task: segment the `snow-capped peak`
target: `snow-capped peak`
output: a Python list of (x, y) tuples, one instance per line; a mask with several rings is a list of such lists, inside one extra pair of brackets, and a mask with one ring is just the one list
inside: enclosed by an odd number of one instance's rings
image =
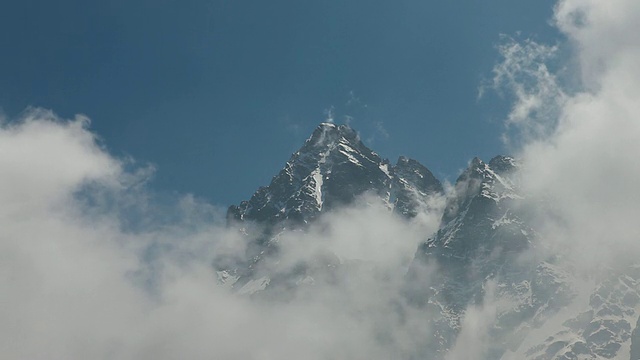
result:
[(357, 197), (365, 193), (375, 194), (392, 207), (398, 206), (400, 213), (414, 217), (417, 207), (421, 206), (420, 201), (413, 198), (423, 198), (435, 192), (443, 192), (439, 182), (426, 167), (414, 160), (402, 156), (395, 167), (389, 166), (388, 160), (382, 158), (362, 143), (356, 131), (346, 125), (337, 125), (333, 123), (321, 123), (298, 151), (294, 153), (279, 174), (274, 177), (270, 185), (259, 189), (250, 200), (230, 208), (229, 215), (237, 220), (247, 220), (275, 222), (286, 220), (308, 222), (324, 211), (350, 203)]

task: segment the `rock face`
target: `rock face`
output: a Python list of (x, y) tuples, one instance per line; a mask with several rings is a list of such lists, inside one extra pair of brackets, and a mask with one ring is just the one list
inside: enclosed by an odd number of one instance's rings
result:
[[(482, 337), (486, 347), (474, 358), (491, 360), (596, 359), (625, 359), (640, 360), (640, 267), (627, 267), (615, 270), (605, 269), (597, 280), (578, 277), (569, 261), (545, 248), (533, 220), (532, 204), (545, 203), (538, 199), (527, 199), (520, 186), (519, 171), (521, 166), (513, 157), (497, 156), (487, 163), (475, 157), (457, 180), (447, 197), (440, 227), (436, 234), (426, 234), (405, 277), (403, 296), (408, 304), (416, 309), (432, 332), (408, 358), (414, 359), (445, 359), (459, 345), (469, 312), (483, 312), (489, 330)], [(326, 123), (320, 125), (268, 185), (257, 190), (250, 199), (228, 209), (228, 222), (239, 224), (243, 231), (258, 233), (248, 250), (250, 262), (228, 267), (218, 272), (220, 281), (234, 287), (239, 294), (278, 294), (280, 289), (313, 283), (319, 277), (339, 279), (344, 265), (332, 253), (317, 253), (290, 271), (280, 273), (270, 265), (278, 263), (278, 240), (283, 229), (303, 231), (321, 215), (353, 202), (365, 194), (379, 199), (400, 216), (412, 218), (429, 209), (429, 198), (445, 193), (441, 184), (426, 167), (414, 160), (402, 156), (394, 166), (365, 146), (355, 131), (346, 126)]]

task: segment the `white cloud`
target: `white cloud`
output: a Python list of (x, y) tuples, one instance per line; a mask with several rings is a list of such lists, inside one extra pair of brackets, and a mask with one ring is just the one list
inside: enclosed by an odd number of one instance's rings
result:
[[(539, 215), (540, 235), (545, 245), (534, 250), (551, 251), (560, 256), (563, 265), (578, 271), (577, 278), (601, 279), (605, 269), (622, 268), (638, 261), (640, 250), (640, 231), (636, 225), (640, 214), (640, 187), (636, 184), (640, 176), (640, 81), (640, 2), (632, 0), (599, 1), (595, 0), (560, 0), (555, 7), (554, 24), (566, 37), (566, 42), (550, 46), (526, 40), (520, 42), (509, 39), (499, 47), (503, 60), (494, 70), (494, 87), (509, 93), (515, 101), (506, 120), (508, 144), (514, 147), (524, 164), (521, 175), (524, 190), (537, 208), (544, 201), (544, 212)], [(457, 345), (450, 354), (451, 359), (469, 359), (469, 350), (480, 352), (487, 348), (482, 345), (482, 333), (488, 331), (494, 322), (499, 300), (490, 296), (484, 299), (482, 307), (469, 307)], [(580, 288), (580, 296), (575, 299), (576, 313), (586, 306), (591, 291), (573, 283)], [(566, 76), (576, 76), (565, 83), (559, 80)], [(560, 50), (569, 55), (565, 58), (556, 57)], [(550, 61), (560, 62), (555, 67), (547, 66)]]
[(328, 123), (334, 123), (335, 117), (335, 108), (333, 105), (328, 108), (326, 108), (323, 112), (325, 116), (325, 117), (324, 121)]
[[(431, 231), (437, 224), (437, 215), (409, 222), (396, 218), (383, 205), (371, 203), (343, 210), (324, 219), (308, 233), (283, 233), (283, 262), (312, 258), (317, 247), (335, 252), (345, 261), (360, 260), (366, 266), (346, 268), (343, 281), (337, 284), (317, 278), (314, 285), (295, 293), (286, 304), (239, 297), (217, 283), (213, 263), (218, 257), (244, 257), (245, 240), (238, 231), (211, 217), (223, 215), (219, 210), (188, 195), (178, 199), (167, 211), (154, 202), (153, 194), (144, 188), (148, 170), (126, 171), (133, 166), (110, 156), (87, 128), (88, 120), (82, 116), (67, 122), (46, 111), (32, 110), (24, 118), (0, 127), (0, 198), (3, 204), (0, 208), (0, 346), (5, 357), (13, 359), (111, 358), (116, 359), (286, 359), (291, 358), (320, 359), (343, 357), (354, 359), (386, 359), (399, 352), (410, 352), (427, 330), (423, 322), (403, 321), (391, 305), (403, 307), (399, 292), (404, 267), (411, 258), (424, 231)], [(132, 215), (141, 221), (133, 228), (126, 222)]]
[(638, 74), (637, 66), (633, 66), (633, 59), (637, 60), (639, 43), (636, 34), (640, 27), (639, 19), (640, 15), (640, 4), (632, 0), (616, 0), (604, 2), (593, 0), (564, 0), (558, 2), (555, 12), (556, 26), (566, 35), (573, 46), (577, 55), (575, 59), (581, 70), (581, 77), (587, 89), (594, 90), (599, 88), (612, 74), (613, 68), (624, 67), (632, 71), (627, 79), (619, 78), (615, 80), (628, 81)]
[[(637, 209), (640, 193), (633, 180), (640, 176), (640, 164), (636, 158), (640, 150), (640, 85), (636, 79), (640, 79), (640, 40), (636, 35), (640, 29), (640, 2), (621, 0), (604, 2), (588, 0), (561, 0), (555, 7), (554, 23), (567, 39), (563, 44), (549, 46), (528, 40), (518, 42), (508, 38), (499, 48), (503, 61), (494, 68), (494, 86), (513, 95), (515, 101), (506, 122), (507, 127), (517, 131), (507, 133), (508, 143), (520, 147), (518, 151), (526, 164), (523, 177), (527, 190), (533, 193), (534, 198), (544, 197), (550, 201), (556, 221), (549, 221), (549, 237), (558, 237), (555, 242), (570, 243), (580, 248), (580, 256), (591, 261), (603, 258), (603, 254), (616, 252), (635, 243), (638, 233), (630, 224), (640, 214)], [(578, 77), (567, 82), (572, 84), (570, 89), (560, 81), (557, 72)], [(567, 58), (556, 58), (561, 46), (569, 54)], [(547, 64), (553, 60), (561, 63), (554, 72)]]
[(568, 38), (574, 50), (572, 62), (580, 65), (580, 75), (584, 89), (566, 98), (559, 110), (557, 126), (550, 127), (550, 136), (524, 145), (523, 156), (528, 164), (525, 177), (529, 190), (553, 200), (553, 206), (562, 220), (565, 233), (560, 241), (573, 242), (588, 267), (589, 262), (596, 262), (621, 256), (626, 252), (639, 250), (636, 244), (640, 233), (633, 224), (639, 215), (640, 191), (633, 179), (640, 177), (640, 161), (636, 158), (640, 151), (640, 85), (635, 79), (640, 79), (640, 39), (633, 35), (640, 31), (640, 6), (638, 2), (620, 0), (609, 2), (567, 0), (559, 2), (556, 8), (556, 23)]

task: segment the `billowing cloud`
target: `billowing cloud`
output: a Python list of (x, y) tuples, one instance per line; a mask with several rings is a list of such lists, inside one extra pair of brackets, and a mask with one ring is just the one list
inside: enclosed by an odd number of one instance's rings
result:
[(0, 129), (0, 197), (3, 205), (0, 210), (0, 290), (0, 319), (0, 345), (6, 358), (19, 359), (47, 358), (162, 359), (188, 358), (251, 359), (325, 358), (381, 359), (412, 350), (426, 331), (424, 323), (400, 318), (395, 308), (404, 306), (399, 293), (403, 274), (425, 232), (433, 232), (438, 223), (437, 214), (422, 216), (411, 222), (396, 217), (383, 205), (368, 199), (322, 219), (306, 233), (292, 231), (281, 234), (282, 267), (306, 260), (310, 265), (318, 251), (334, 253), (347, 266), (340, 284), (318, 277), (312, 286), (303, 286), (285, 302), (269, 302), (238, 295), (218, 284), (213, 263), (220, 258), (244, 257), (247, 239), (237, 229), (225, 227), (223, 212), (188, 195), (177, 199), (169, 207), (154, 200), (154, 194), (143, 186), (150, 171), (110, 156), (88, 128), (89, 122), (84, 116), (71, 120), (60, 119), (50, 112), (34, 109), (19, 120), (4, 124)]
[[(640, 30), (640, 2), (629, 0), (600, 1), (594, 0), (560, 0), (555, 7), (553, 23), (567, 39), (557, 44), (542, 44), (526, 39), (521, 42), (505, 36), (499, 50), (503, 59), (494, 69), (494, 87), (510, 95), (514, 101), (507, 117), (505, 139), (524, 164), (520, 175), (524, 192), (537, 212), (535, 220), (543, 246), (534, 247), (531, 252), (544, 252), (535, 256), (555, 255), (575, 278), (570, 282), (577, 294), (572, 304), (558, 314), (556, 325), (546, 325), (530, 339), (539, 338), (539, 342), (531, 341), (528, 346), (537, 346), (562, 328), (559, 323), (588, 309), (594, 284), (606, 277), (612, 269), (619, 270), (638, 262), (640, 232), (636, 221), (640, 216), (640, 190), (636, 181), (640, 176), (640, 81), (640, 40), (636, 35)], [(449, 355), (454, 359), (466, 359), (472, 353), (480, 354), (487, 349), (482, 334), (496, 325), (501, 300), (489, 293), (481, 306), (473, 305), (467, 311), (457, 345)], [(525, 357), (526, 348), (513, 353), (509, 358), (520, 359)], [(628, 349), (620, 352), (621, 358), (628, 358)]]
[[(578, 258), (584, 260), (585, 266), (605, 260), (612, 260), (632, 251), (638, 251), (637, 240), (640, 233), (634, 225), (634, 219), (639, 216), (640, 191), (633, 180), (640, 176), (640, 163), (636, 155), (640, 153), (640, 85), (635, 79), (640, 78), (640, 41), (633, 35), (640, 30), (640, 6), (637, 2), (620, 0), (609, 2), (566, 0), (556, 5), (555, 20), (558, 27), (567, 37), (572, 50), (568, 64), (577, 64), (580, 88), (564, 99), (557, 112), (557, 123), (547, 127), (551, 131), (549, 136), (526, 143), (521, 153), (528, 165), (524, 177), (528, 190), (553, 202), (552, 207), (561, 220), (549, 234), (562, 234), (559, 242), (571, 242), (579, 252)], [(555, 97), (558, 91), (549, 86), (546, 75), (541, 82), (542, 86), (539, 90), (543, 97)], [(528, 126), (538, 119), (529, 117), (526, 121)], [(553, 107), (556, 102), (542, 104)]]

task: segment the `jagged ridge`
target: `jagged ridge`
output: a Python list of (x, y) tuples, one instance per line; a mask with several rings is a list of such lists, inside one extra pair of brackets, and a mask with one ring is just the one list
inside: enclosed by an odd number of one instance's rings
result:
[(250, 200), (229, 208), (228, 218), (237, 221), (254, 221), (273, 224), (285, 221), (303, 223), (311, 221), (321, 213), (351, 203), (359, 196), (366, 193), (378, 196), (403, 215), (414, 216), (427, 201), (428, 197), (443, 192), (442, 185), (428, 169), (415, 160), (401, 157), (394, 166), (364, 145), (355, 131), (346, 125), (337, 125), (330, 123), (321, 123), (298, 152), (294, 153), (281, 171), (272, 180), (269, 186), (259, 188)]

